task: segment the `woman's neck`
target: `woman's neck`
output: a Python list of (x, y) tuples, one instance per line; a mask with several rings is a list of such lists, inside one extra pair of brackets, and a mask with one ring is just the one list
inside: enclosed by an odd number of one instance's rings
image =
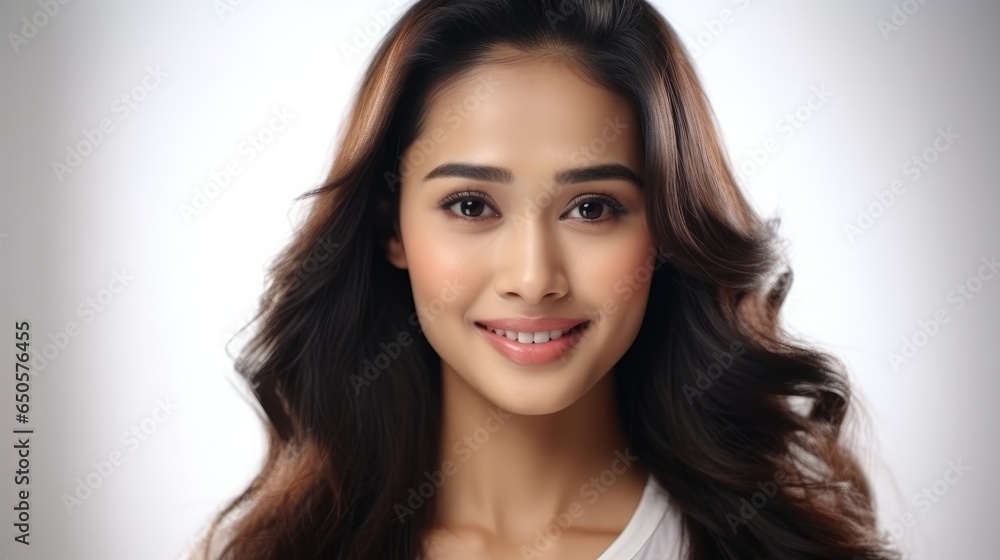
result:
[(446, 365), (442, 369), (442, 435), (438, 466), (442, 476), (434, 498), (437, 505), (435, 525), (449, 529), (471, 529), (502, 539), (524, 538), (542, 530), (555, 519), (570, 520), (579, 528), (618, 533), (630, 519), (644, 488), (648, 472), (630, 452), (618, 413), (612, 372), (606, 375), (575, 403), (556, 413), (541, 415), (517, 415), (493, 405)]

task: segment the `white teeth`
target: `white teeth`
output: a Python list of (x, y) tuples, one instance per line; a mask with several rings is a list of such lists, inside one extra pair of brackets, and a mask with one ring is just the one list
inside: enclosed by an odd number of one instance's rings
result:
[(542, 343), (561, 338), (566, 331), (559, 329), (534, 333), (511, 331), (506, 331), (502, 329), (489, 329), (501, 336), (505, 336), (511, 340), (516, 340), (521, 343), (529, 344), (534, 343)]

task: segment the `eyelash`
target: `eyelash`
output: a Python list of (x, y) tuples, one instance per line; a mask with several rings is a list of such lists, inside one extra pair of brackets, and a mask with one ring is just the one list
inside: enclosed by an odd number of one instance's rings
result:
[[(597, 192), (592, 194), (582, 195), (572, 201), (574, 209), (585, 202), (597, 201), (603, 204), (609, 208), (609, 216), (594, 220), (586, 219), (576, 219), (585, 223), (589, 226), (595, 226), (607, 221), (616, 219), (629, 213), (628, 209), (609, 193)], [(482, 192), (474, 191), (464, 191), (451, 194), (441, 201), (440, 206), (449, 218), (473, 223), (491, 219), (483, 216), (471, 217), (464, 216), (451, 211), (450, 207), (457, 203), (470, 199), (474, 199), (480, 201), (491, 208), (489, 197)]]

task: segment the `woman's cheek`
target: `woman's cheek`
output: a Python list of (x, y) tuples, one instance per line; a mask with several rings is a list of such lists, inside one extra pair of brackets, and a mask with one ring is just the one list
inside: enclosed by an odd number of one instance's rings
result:
[(595, 247), (587, 259), (600, 264), (585, 273), (585, 285), (589, 286), (589, 292), (596, 297), (605, 312), (620, 306), (638, 306), (644, 308), (644, 300), (641, 296), (647, 292), (652, 273), (647, 264), (651, 243), (649, 239), (635, 233), (614, 238), (607, 243)]
[(424, 319), (431, 320), (447, 312), (467, 297), (469, 290), (471, 273), (476, 265), (483, 266), (476, 259), (471, 247), (429, 227), (421, 229), (417, 227), (408, 245), (414, 252), (407, 251), (407, 256), (410, 279), (413, 286), (415, 304)]

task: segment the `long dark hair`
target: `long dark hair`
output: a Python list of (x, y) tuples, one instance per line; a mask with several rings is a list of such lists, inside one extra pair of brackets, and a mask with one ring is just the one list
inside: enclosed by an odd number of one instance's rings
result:
[(644, 321), (635, 342), (615, 367), (615, 384), (630, 449), (645, 462), (681, 512), (690, 559), (898, 558), (877, 533), (870, 486), (840, 430), (853, 397), (841, 361), (795, 340), (781, 325), (778, 313), (791, 281), (774, 220), (762, 220), (740, 192), (719, 137), (714, 118), (689, 57), (671, 27), (653, 7), (641, 0), (418, 0), (391, 29), (368, 68), (340, 139), (326, 183), (299, 198), (311, 199), (310, 213), (271, 267), (256, 319), (257, 330), (235, 362), (265, 413), (270, 447), (262, 471), (213, 523), (212, 533), (225, 529), (222, 550), (205, 551), (207, 557), (246, 560), (286, 558), (417, 559), (435, 510), (432, 497), (401, 524), (396, 506), (435, 469), (440, 433), (440, 360), (420, 331), (407, 273), (388, 264), (385, 240), (398, 227), (400, 155), (419, 134), (421, 113), (431, 88), (487, 59), (491, 48), (504, 44), (528, 52), (558, 52), (635, 106), (642, 130), (649, 229), (660, 249)]

